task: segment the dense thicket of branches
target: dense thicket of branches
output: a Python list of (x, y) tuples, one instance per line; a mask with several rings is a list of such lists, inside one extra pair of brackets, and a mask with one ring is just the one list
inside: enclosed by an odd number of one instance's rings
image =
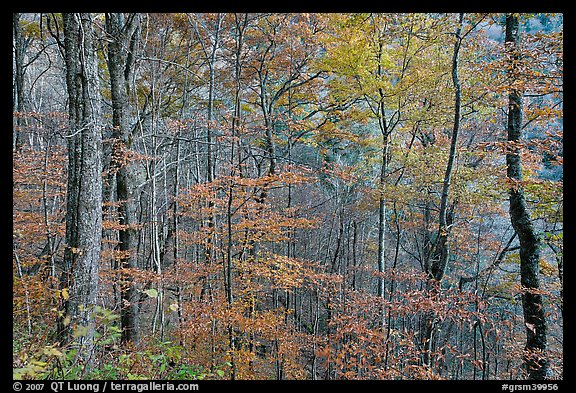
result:
[(563, 19), (557, 14), (325, 14), (283, 13), (59, 14), (14, 14), (13, 228), (14, 316), (13, 368), (15, 378), (202, 379), (563, 379), (563, 135)]

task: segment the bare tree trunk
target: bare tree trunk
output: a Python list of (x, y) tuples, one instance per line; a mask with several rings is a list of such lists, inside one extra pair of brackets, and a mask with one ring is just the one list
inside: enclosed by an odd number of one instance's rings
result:
[(61, 288), (69, 288), (69, 297), (65, 304), (65, 317), (59, 321), (60, 335), (63, 342), (71, 342), (73, 332), (78, 336), (78, 356), (89, 369), (92, 361), (91, 356), (94, 349), (94, 308), (98, 291), (98, 277), (101, 246), (102, 220), (102, 140), (100, 126), (100, 103), (98, 82), (96, 50), (94, 46), (94, 36), (92, 16), (86, 13), (64, 13), (63, 18), (65, 46), (66, 80), (68, 92), (69, 107), (68, 164), (68, 180), (66, 226), (66, 247), (62, 267)]
[[(445, 273), (450, 253), (449, 248), (448, 239), (451, 229), (451, 218), (448, 210), (448, 206), (451, 178), (455, 160), (458, 135), (460, 127), (461, 95), (461, 88), (458, 75), (458, 64), (459, 52), (462, 39), (462, 30), (464, 14), (460, 12), (458, 26), (455, 34), (456, 38), (454, 46), (452, 65), (452, 79), (455, 98), (454, 121), (449, 155), (443, 183), (439, 216), (439, 225), (431, 265), (428, 273), (433, 281), (428, 283), (432, 286), (430, 295), (436, 294), (439, 289), (438, 285), (441, 281)], [(429, 368), (431, 365), (431, 347), (435, 330), (436, 330), (437, 318), (431, 310), (424, 315), (423, 363)]]
[(16, 93), (14, 102), (13, 103), (13, 110), (20, 112), (16, 118), (16, 126), (14, 134), (13, 146), (13, 150), (18, 150), (22, 147), (23, 143), (20, 129), (23, 124), (23, 117), (25, 109), (24, 104), (24, 77), (25, 71), (23, 61), (24, 63), (24, 55), (28, 44), (23, 35), (22, 28), (20, 24), (21, 13), (13, 13), (13, 27), (14, 55), (15, 89)]
[[(378, 120), (379, 126), (383, 139), (382, 156), (380, 172), (380, 187), (378, 223), (378, 272), (381, 274), (385, 272), (385, 249), (386, 227), (386, 201), (384, 197), (383, 190), (386, 181), (387, 173), (388, 159), (390, 144), (390, 137), (391, 131), (388, 126), (386, 119), (385, 107), (384, 103), (385, 95), (383, 89), (379, 87), (379, 93)], [(381, 275), (378, 278), (377, 293), (378, 297), (384, 297), (385, 281)], [(384, 45), (380, 41), (378, 56), (379, 57), (377, 74), (381, 77), (383, 72), (380, 59), (383, 54)], [(381, 310), (382, 330), (384, 322), (384, 310)]]
[(454, 47), (452, 66), (452, 80), (455, 94), (454, 121), (449, 156), (444, 178), (441, 199), (438, 234), (437, 238), (438, 244), (437, 249), (439, 258), (434, 258), (432, 262), (431, 273), (435, 280), (441, 281), (445, 272), (450, 254), (448, 240), (451, 229), (448, 204), (451, 180), (456, 154), (457, 141), (460, 127), (461, 97), (461, 88), (458, 73), (458, 60), (460, 47), (462, 39), (462, 27), (464, 14), (460, 13), (458, 27), (456, 33), (456, 40)]
[[(108, 66), (110, 77), (113, 117), (114, 157), (122, 162), (114, 163), (118, 165), (116, 176), (116, 188), (117, 198), (120, 203), (119, 208), (119, 222), (121, 226), (119, 233), (120, 269), (136, 269), (138, 265), (136, 246), (138, 241), (137, 220), (136, 214), (137, 210), (135, 170), (135, 165), (128, 155), (132, 144), (133, 134), (130, 128), (128, 116), (128, 96), (129, 78), (131, 67), (131, 55), (129, 51), (131, 41), (136, 35), (136, 14), (130, 14), (126, 17), (120, 13), (106, 13), (106, 32), (108, 36)], [(138, 290), (127, 275), (123, 280), (125, 284), (121, 286), (121, 308), (122, 342), (138, 342), (138, 316), (139, 312), (138, 297)]]
[[(384, 273), (386, 267), (385, 264), (385, 248), (386, 226), (386, 202), (384, 197), (382, 194), (379, 198), (378, 229), (378, 271), (380, 274)], [(384, 187), (387, 169), (387, 158), (389, 147), (389, 138), (387, 132), (383, 134), (385, 139), (382, 155), (380, 182), (380, 187)], [(378, 282), (377, 293), (378, 297), (384, 297), (385, 280), (382, 276), (378, 276)]]
[[(521, 284), (523, 288), (522, 301), (526, 333), (525, 360), (529, 380), (542, 380), (547, 378), (548, 362), (545, 353), (547, 342), (547, 328), (543, 303), (541, 295), (533, 291), (539, 289), (540, 240), (532, 224), (522, 187), (522, 165), (518, 148), (514, 146), (506, 156), (508, 178), (514, 183), (509, 190), (510, 205), (509, 210), (511, 222), (518, 236), (520, 244), (520, 258)], [(509, 94), (508, 120), (507, 124), (508, 142), (518, 143), (522, 137), (522, 119), (523, 115), (522, 102), (523, 93), (516, 86), (511, 86)], [(519, 29), (519, 17), (514, 14), (506, 14), (506, 33), (505, 42), (511, 56), (509, 60), (510, 64), (511, 81), (513, 84), (517, 68), (517, 61), (521, 58), (517, 52), (520, 38)]]
[[(223, 20), (223, 15), (218, 14), (213, 38), (210, 48), (205, 45), (200, 31), (198, 27), (198, 21), (189, 16), (189, 21), (195, 31), (203, 52), (205, 59), (208, 64), (209, 74), (208, 96), (207, 103), (206, 142), (207, 149), (206, 170), (206, 183), (212, 183), (215, 179), (215, 159), (213, 150), (214, 106), (215, 76), (216, 78), (216, 56), (220, 40), (221, 25)], [(204, 255), (205, 255), (206, 264), (210, 264), (214, 258), (214, 253), (213, 249), (215, 220), (213, 209), (215, 203), (210, 199), (207, 203), (209, 211), (208, 218), (205, 222), (209, 229)], [(205, 292), (211, 290), (210, 285), (209, 278), (205, 276), (201, 297), (203, 297)]]

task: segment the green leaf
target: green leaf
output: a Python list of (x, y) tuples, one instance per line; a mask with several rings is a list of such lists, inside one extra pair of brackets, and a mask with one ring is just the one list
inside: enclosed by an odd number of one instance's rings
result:
[(152, 288), (145, 291), (145, 293), (150, 297), (154, 298), (158, 297), (158, 291), (156, 289)]

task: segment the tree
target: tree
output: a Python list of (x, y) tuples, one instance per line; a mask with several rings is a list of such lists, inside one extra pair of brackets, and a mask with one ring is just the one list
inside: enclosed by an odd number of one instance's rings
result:
[(77, 355), (88, 365), (93, 361), (91, 357), (94, 346), (94, 309), (99, 287), (99, 268), (101, 245), (102, 217), (102, 144), (100, 120), (100, 102), (93, 16), (87, 13), (63, 13), (64, 45), (69, 108), (68, 115), (68, 165), (66, 229), (66, 248), (61, 273), (61, 291), (67, 289), (68, 297), (64, 296), (64, 314), (60, 321), (60, 333), (62, 342), (70, 342), (73, 337), (78, 337), (79, 350)]
[[(111, 96), (112, 104), (112, 120), (114, 144), (113, 156), (118, 160), (112, 164), (116, 166), (116, 195), (119, 202), (119, 242), (118, 247), (120, 256), (119, 265), (121, 269), (138, 269), (138, 259), (136, 249), (139, 235), (137, 228), (137, 190), (135, 164), (130, 151), (134, 137), (129, 121), (129, 104), (128, 95), (130, 88), (130, 78), (133, 71), (133, 50), (138, 33), (137, 26), (139, 16), (135, 14), (124, 15), (120, 13), (106, 13), (106, 32), (108, 36), (108, 68), (110, 75)], [(127, 274), (121, 286), (121, 322), (123, 330), (122, 337), (124, 342), (138, 342), (138, 334), (139, 294), (135, 285)]]
[[(443, 182), (439, 215), (439, 224), (435, 246), (431, 248), (435, 254), (432, 260), (429, 273), (431, 278), (435, 284), (440, 283), (445, 273), (450, 253), (448, 241), (453, 219), (449, 210), (449, 200), (451, 181), (460, 127), (461, 113), (461, 88), (458, 70), (460, 48), (462, 41), (462, 30), (464, 14), (460, 13), (457, 29), (455, 33), (455, 41), (452, 62), (451, 73), (454, 90), (454, 118), (449, 155)], [(435, 329), (436, 322), (433, 315), (427, 315), (425, 329), (424, 348), (424, 357), (423, 361), (425, 365), (430, 366), (430, 351), (432, 340), (432, 336)], [(435, 292), (436, 288), (431, 288)]]
[(22, 124), (22, 115), (25, 109), (24, 102), (24, 76), (25, 72), (24, 61), (24, 55), (29, 42), (23, 35), (21, 23), (21, 13), (13, 13), (13, 28), (14, 50), (14, 68), (15, 74), (14, 89), (16, 94), (13, 101), (13, 109), (21, 114), (17, 117), (17, 126), (14, 141), (14, 149), (17, 150), (21, 148), (22, 144), (20, 129), (19, 129)]
[(538, 291), (539, 287), (540, 253), (540, 240), (532, 223), (525, 196), (522, 186), (522, 163), (518, 143), (522, 140), (523, 116), (523, 94), (522, 87), (514, 83), (519, 77), (520, 51), (519, 53), (520, 29), (519, 16), (514, 14), (506, 14), (506, 34), (505, 41), (509, 64), (509, 72), (511, 83), (508, 99), (507, 137), (510, 145), (510, 151), (506, 155), (507, 175), (511, 183), (509, 194), (510, 205), (509, 209), (510, 219), (520, 241), (520, 255), (522, 298), (526, 336), (526, 353), (525, 358), (528, 379), (539, 380), (547, 379), (547, 360), (545, 355), (547, 336), (547, 326), (542, 296)]

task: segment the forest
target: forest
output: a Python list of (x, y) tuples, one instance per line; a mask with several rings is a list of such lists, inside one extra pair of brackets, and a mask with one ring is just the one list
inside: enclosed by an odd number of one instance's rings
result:
[(563, 380), (563, 13), (215, 13), (12, 13), (13, 125), (12, 375), (18, 380)]

